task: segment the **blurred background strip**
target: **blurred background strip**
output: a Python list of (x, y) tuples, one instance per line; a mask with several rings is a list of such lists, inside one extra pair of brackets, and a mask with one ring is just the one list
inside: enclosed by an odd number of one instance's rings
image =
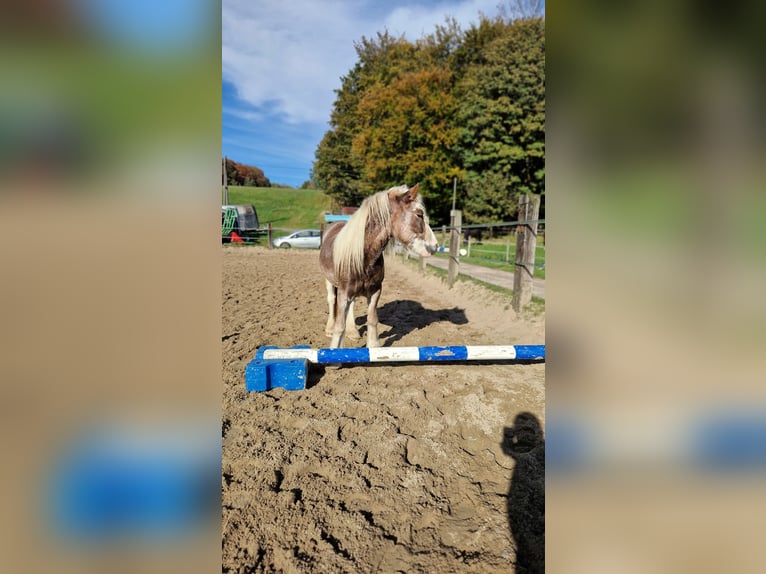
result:
[[(220, 3), (203, 1), (37, 0), (3, 3), (0, 12), (0, 298), (0, 421), (4, 459), (2, 479), (6, 509), (0, 522), (0, 569), (5, 572), (85, 572), (109, 570), (211, 572), (220, 565), (220, 310), (219, 224), (216, 214), (220, 181)], [(188, 430), (205, 428), (204, 440)]]

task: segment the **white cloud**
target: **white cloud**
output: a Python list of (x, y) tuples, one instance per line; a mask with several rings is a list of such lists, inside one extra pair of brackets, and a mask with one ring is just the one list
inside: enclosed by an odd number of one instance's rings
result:
[(385, 20), (385, 25), (391, 34), (397, 36), (403, 33), (411, 42), (434, 31), (435, 26), (444, 24), (447, 16), (455, 18), (465, 30), (471, 22), (478, 22), (480, 12), (490, 16), (496, 14), (499, 0), (467, 0), (462, 2), (445, 2), (434, 5), (411, 3), (410, 5), (394, 8)]
[(307, 122), (316, 124), (328, 121), (335, 97), (334, 90), (340, 88), (340, 77), (346, 74), (357, 61), (353, 44), (364, 36), (371, 37), (387, 28), (394, 35), (405, 34), (411, 41), (433, 31), (436, 24), (443, 24), (447, 14), (454, 16), (464, 28), (478, 20), (479, 12), (495, 14), (498, 0), (472, 0), (438, 3), (430, 2), (412, 3), (398, 7), (373, 0), (342, 1), (338, 0), (224, 0), (222, 20), (222, 50), (223, 78), (235, 86), (239, 98), (248, 104), (267, 109), (291, 124)]
[(340, 85), (339, 76), (347, 72), (355, 57), (353, 23), (337, 4), (304, 0), (257, 2), (250, 3), (227, 0), (224, 4), (223, 21), (223, 77), (234, 85), (243, 101), (256, 106), (268, 106), (291, 123), (327, 121), (334, 98), (333, 90)]

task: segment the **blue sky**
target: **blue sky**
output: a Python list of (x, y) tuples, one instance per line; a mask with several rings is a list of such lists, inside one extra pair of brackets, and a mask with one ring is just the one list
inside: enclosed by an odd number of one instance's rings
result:
[(454, 17), (464, 29), (478, 20), (480, 12), (494, 17), (502, 0), (408, 1), (344, 0), (223, 0), (222, 31), (222, 153), (232, 159), (261, 168), (271, 181), (298, 187), (309, 178), (315, 149), (326, 131), (335, 96), (334, 90), (340, 88), (340, 78), (352, 68), (356, 61), (354, 42), (387, 29), (391, 33), (415, 40), (430, 32), (448, 16)]
[(73, 5), (84, 19), (113, 43), (135, 49), (154, 50), (158, 49), (184, 47), (190, 42), (199, 41), (200, 37), (208, 33), (210, 10), (209, 3), (204, 0), (106, 0), (72, 0)]

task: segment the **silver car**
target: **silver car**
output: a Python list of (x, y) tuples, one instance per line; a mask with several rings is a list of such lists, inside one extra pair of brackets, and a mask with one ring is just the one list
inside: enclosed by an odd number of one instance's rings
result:
[(277, 238), (273, 242), (273, 247), (288, 248), (294, 247), (297, 248), (320, 248), (321, 234), (320, 230), (312, 229), (297, 231), (289, 235)]

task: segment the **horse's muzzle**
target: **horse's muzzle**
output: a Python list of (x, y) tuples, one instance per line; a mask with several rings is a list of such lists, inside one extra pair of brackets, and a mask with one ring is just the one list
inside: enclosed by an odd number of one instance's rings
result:
[(438, 249), (438, 244), (427, 244), (425, 245), (427, 252), (428, 250), (429, 255), (433, 255)]

